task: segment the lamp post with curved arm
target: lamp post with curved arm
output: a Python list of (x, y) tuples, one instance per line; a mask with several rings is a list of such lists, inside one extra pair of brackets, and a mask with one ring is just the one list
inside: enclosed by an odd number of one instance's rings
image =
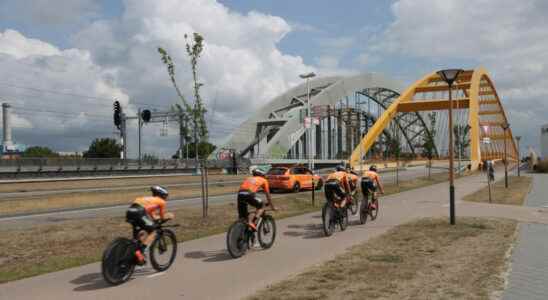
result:
[(452, 106), (452, 86), (454, 82), (457, 78), (459, 74), (464, 71), (461, 69), (445, 69), (437, 72), (438, 75), (448, 84), (449, 88), (449, 107), (448, 111), (449, 143), (449, 177), (450, 185), (449, 189), (450, 203), (450, 224), (453, 225), (455, 224), (455, 199), (454, 176), (454, 169), (453, 136), (453, 129)]

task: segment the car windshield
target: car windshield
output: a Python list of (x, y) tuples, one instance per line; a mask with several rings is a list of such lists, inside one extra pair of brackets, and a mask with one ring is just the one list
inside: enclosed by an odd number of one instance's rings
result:
[(285, 168), (273, 168), (269, 170), (267, 174), (270, 175), (284, 175), (286, 173), (287, 169)]

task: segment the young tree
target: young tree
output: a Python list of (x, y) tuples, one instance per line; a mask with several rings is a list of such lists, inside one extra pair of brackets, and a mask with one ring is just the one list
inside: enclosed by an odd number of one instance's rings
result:
[(86, 158), (120, 158), (120, 153), (122, 149), (122, 146), (118, 144), (116, 140), (111, 138), (98, 138), (93, 140), (89, 147), (88, 151), (84, 152), (83, 156)]
[[(203, 50), (203, 37), (198, 33), (193, 33), (193, 41), (188, 42), (188, 35), (184, 36), (187, 41), (186, 46), (186, 51), (190, 59), (193, 78), (193, 85), (194, 103), (192, 107), (186, 100), (186, 99), (176, 83), (175, 74), (175, 66), (171, 57), (164, 48), (159, 47), (158, 50), (161, 56), (162, 62), (166, 65), (168, 74), (177, 93), (183, 105), (175, 105), (172, 109), (181, 113), (186, 124), (187, 120), (191, 122), (193, 126), (192, 130), (193, 142), (195, 147), (198, 145), (200, 140), (207, 141), (207, 137), (208, 133), (207, 126), (205, 119), (205, 114), (207, 111), (204, 106), (200, 93), (200, 89), (203, 84), (198, 81), (198, 60)], [(185, 143), (189, 143), (190, 135), (187, 125), (182, 132)], [(194, 151), (199, 153), (201, 152), (195, 148)], [(180, 150), (186, 151), (184, 148)]]

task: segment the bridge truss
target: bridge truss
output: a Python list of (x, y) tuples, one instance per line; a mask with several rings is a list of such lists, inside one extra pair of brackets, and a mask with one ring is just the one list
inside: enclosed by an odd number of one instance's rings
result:
[[(509, 160), (517, 160), (517, 150), (511, 131), (508, 127), (508, 121), (501, 102), (494, 85), (486, 70), (482, 67), (472, 70), (467, 70), (461, 73), (453, 85), (453, 108), (457, 116), (457, 129), (452, 129), (462, 138), (461, 147), (461, 152), (470, 160), (472, 169), (476, 169), (482, 160), (490, 160), (503, 159), (505, 151)], [(354, 150), (350, 158), (351, 165), (356, 165), (372, 151), (375, 145), (384, 139), (383, 135), (386, 130), (395, 126), (399, 128), (409, 146), (421, 147), (426, 136), (431, 136), (431, 130), (439, 133), (435, 140), (435, 153), (443, 157), (447, 155), (447, 138), (448, 129), (445, 122), (449, 105), (448, 97), (449, 89), (447, 85), (434, 71), (418, 80), (399, 95), (392, 94), (391, 101), (386, 101), (382, 112)], [(427, 112), (434, 112), (439, 122), (436, 128), (429, 128), (424, 121)], [(411, 149), (413, 153), (417, 154), (417, 149)], [(371, 95), (369, 90), (366, 94)], [(466, 151), (462, 151), (466, 146)]]

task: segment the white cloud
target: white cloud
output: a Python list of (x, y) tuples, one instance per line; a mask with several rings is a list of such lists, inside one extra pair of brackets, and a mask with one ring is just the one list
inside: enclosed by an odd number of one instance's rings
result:
[(58, 150), (81, 150), (87, 146), (91, 138), (99, 136), (112, 136), (112, 99), (117, 98), (127, 107), (129, 103), (129, 97), (116, 84), (116, 70), (98, 66), (92, 62), (90, 53), (86, 50), (76, 49), (61, 50), (51, 44), (35, 39), (30, 39), (13, 30), (0, 31), (0, 67), (4, 70), (0, 74), (0, 99), (11, 104), (13, 108), (14, 141), (32, 145), (47, 145)]
[(10, 55), (18, 59), (34, 55), (47, 56), (57, 55), (60, 54), (60, 50), (54, 46), (36, 39), (29, 39), (24, 36), (17, 31), (8, 29), (2, 33), (0, 31), (0, 54), (5, 54)]
[[(284, 54), (278, 48), (278, 42), (293, 29), (283, 18), (252, 11), (247, 14), (237, 13), (214, 1), (189, 1), (169, 0), (163, 1), (127, 0), (123, 18), (107, 21), (103, 20), (95, 22), (73, 37), (74, 44), (79, 48), (89, 49), (94, 61), (100, 66), (118, 70), (118, 82), (133, 100), (167, 106), (178, 101), (156, 49), (159, 45), (166, 49), (175, 60), (178, 81), (188, 99), (192, 99), (190, 66), (184, 49), (185, 43), (184, 35), (199, 32), (205, 38), (205, 48), (199, 63), (199, 78), (204, 84), (203, 97), (210, 111), (215, 107), (215, 117), (211, 123), (212, 140), (217, 140), (227, 135), (233, 128), (272, 98), (302, 81), (297, 75), (317, 68), (305, 65), (301, 57)], [(212, 104), (216, 97), (216, 105)]]
[(515, 126), (513, 132), (527, 136), (527, 142), (534, 145), (538, 144), (538, 129), (541, 123), (545, 123), (548, 112), (548, 104), (542, 100), (548, 98), (548, 79), (547, 75), (548, 68), (548, 2), (541, 0), (530, 0), (517, 2), (509, 0), (489, 0), (475, 1), (472, 6), (470, 2), (454, 0), (441, 1), (431, 0), (400, 0), (391, 5), (395, 20), (374, 41), (366, 54), (376, 54), (380, 55), (388, 53), (405, 56), (409, 58), (419, 58), (438, 63), (466, 62), (468, 66), (483, 65), (490, 71), (499, 92), (508, 110), (510, 120)]

